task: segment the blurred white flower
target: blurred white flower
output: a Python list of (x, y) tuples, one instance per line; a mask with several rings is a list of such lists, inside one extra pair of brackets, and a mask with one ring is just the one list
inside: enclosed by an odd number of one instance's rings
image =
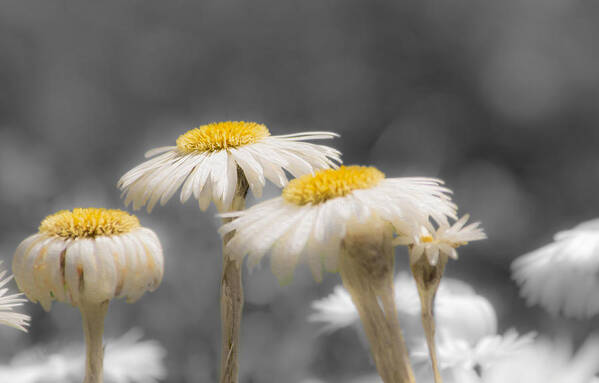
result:
[[(496, 334), (497, 330), (497, 322), (495, 310), (486, 298), (476, 294), (471, 286), (459, 280), (448, 278), (444, 278), (441, 282), (435, 303), (435, 313), (438, 323), (438, 333), (448, 334), (453, 338), (465, 340), (473, 344), (483, 337)], [(310, 321), (324, 323), (324, 330), (333, 331), (346, 326), (357, 325), (359, 321), (358, 314), (349, 294), (342, 286), (336, 286), (333, 293), (329, 296), (312, 303), (313, 312), (309, 317)], [(395, 280), (395, 298), (400, 318), (401, 325), (405, 328), (404, 335), (408, 344), (418, 344), (424, 337), (422, 328), (420, 324), (420, 302), (415, 282), (407, 272), (399, 272)]]
[[(438, 354), (442, 376), (447, 383), (459, 383), (480, 382), (477, 370), (483, 371), (504, 358), (512, 356), (531, 342), (534, 334), (519, 336), (514, 330), (510, 330), (503, 335), (497, 335), (497, 320), (495, 311), (487, 299), (475, 293), (472, 287), (464, 282), (445, 277), (441, 282), (435, 303), (435, 315), (438, 323), (437, 332)], [(432, 382), (433, 378), (425, 338), (420, 322), (420, 304), (415, 282), (408, 273), (402, 272), (397, 275), (395, 283), (395, 294), (400, 320), (409, 349), (417, 381)], [(324, 322), (324, 330), (331, 331), (348, 326), (358, 324), (359, 317), (348, 292), (342, 286), (336, 286), (333, 293), (327, 297), (312, 303), (314, 311), (309, 317), (309, 321)], [(368, 376), (354, 382), (378, 382), (378, 376)]]
[(566, 316), (580, 318), (591, 317), (599, 312), (599, 280), (597, 276), (599, 272), (599, 219), (582, 223), (570, 230), (560, 232), (555, 235), (553, 242), (518, 258), (512, 264), (513, 277), (521, 287), (521, 295), (526, 298), (528, 304), (539, 304), (553, 314), (557, 314), (561, 312)]
[(258, 264), (264, 255), (270, 250), (272, 272), (282, 281), (289, 280), (299, 259), (306, 259), (316, 280), (322, 280), (322, 269), (336, 273), (342, 243), (350, 226), (367, 236), (378, 236), (381, 227), (390, 224), (397, 227), (422, 223), (432, 217), (441, 222), (447, 221), (447, 217), (455, 217), (456, 207), (448, 197), (449, 189), (440, 186), (442, 181), (430, 178), (388, 178), (374, 167), (354, 166), (343, 166), (338, 169), (321, 170), (314, 175), (307, 175), (291, 181), (284, 189), (281, 196), (256, 205), (247, 210), (223, 214), (224, 217), (237, 217), (233, 221), (220, 227), (221, 236), (234, 231), (233, 237), (226, 245), (239, 260), (249, 253), (248, 264), (250, 268)]
[(266, 126), (254, 122), (228, 121), (200, 126), (185, 133), (178, 138), (175, 146), (160, 147), (147, 152), (146, 157), (158, 156), (139, 165), (122, 176), (117, 185), (127, 196), (124, 204), (133, 203), (133, 208), (137, 209), (146, 204), (149, 213), (159, 200), (163, 206), (183, 184), (180, 200), (186, 202), (192, 194), (197, 199), (202, 210), (206, 209), (212, 199), (220, 211), (230, 210), (238, 182), (238, 169), (240, 169), (254, 195), (260, 197), (266, 178), (279, 187), (287, 185), (287, 179), (284, 169), (296, 177), (311, 173), (315, 170), (338, 166), (341, 161), (339, 152), (331, 147), (303, 142), (305, 140), (333, 139), (337, 134), (329, 132), (308, 132), (276, 136), (271, 136)]
[(523, 351), (519, 352), (517, 356), (503, 359), (486, 371), (483, 376), (485, 383), (592, 383), (596, 381), (599, 370), (599, 335), (595, 334), (589, 337), (574, 355), (571, 342), (563, 339), (553, 341), (542, 339), (528, 345)]
[(470, 216), (466, 214), (458, 220), (452, 226), (447, 222), (441, 222), (435, 230), (431, 225), (421, 226), (417, 228), (408, 228), (409, 232), (401, 233), (394, 241), (394, 245), (406, 245), (411, 247), (410, 256), (410, 262), (415, 264), (424, 254), (432, 266), (438, 263), (440, 254), (456, 259), (458, 258), (456, 248), (472, 241), (485, 239), (486, 235), (479, 226), (480, 222), (472, 223), (464, 227)]
[[(30, 317), (27, 315), (19, 313), (13, 311), (13, 307), (21, 306), (21, 305), (28, 300), (21, 298), (23, 294), (16, 294), (4, 295), (8, 292), (8, 288), (4, 287), (14, 276), (11, 276), (4, 278), (7, 272), (6, 270), (0, 271), (0, 324), (6, 325), (18, 329), (27, 333), (26, 327), (29, 325)], [(0, 261), (1, 266), (2, 261)]]
[[(106, 357), (104, 365), (104, 378), (106, 383), (154, 383), (166, 377), (166, 371), (163, 360), (166, 354), (164, 348), (156, 341), (151, 340), (141, 341), (142, 333), (139, 329), (132, 329), (118, 339), (108, 339), (106, 347)], [(84, 345), (68, 345), (57, 352), (50, 352), (46, 347), (37, 346), (14, 356), (9, 365), (0, 365), (0, 382), (21, 383), (61, 383), (82, 382), (84, 372), (82, 368), (84, 359)]]

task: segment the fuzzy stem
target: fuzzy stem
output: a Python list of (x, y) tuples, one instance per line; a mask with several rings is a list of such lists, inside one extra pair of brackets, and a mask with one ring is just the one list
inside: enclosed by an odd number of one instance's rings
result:
[(349, 230), (343, 242), (339, 263), (340, 272), (344, 286), (348, 290), (357, 309), (370, 345), (372, 355), (379, 374), (385, 383), (415, 383), (407, 351), (400, 327), (394, 298), (393, 279), (394, 257), (391, 242), (391, 232), (388, 227), (373, 230), (371, 225), (365, 230), (360, 230), (356, 228)]
[(433, 371), (435, 383), (443, 383), (438, 366), (435, 338), (434, 301), (444, 270), (447, 260), (447, 256), (441, 255), (437, 264), (433, 266), (429, 264), (427, 258), (423, 256), (411, 265), (412, 274), (416, 282), (421, 304), (421, 316), (422, 324), (425, 334)]
[(86, 363), (84, 383), (103, 383), (103, 363), (104, 351), (103, 342), (104, 322), (108, 307), (110, 301), (106, 301), (99, 303), (82, 302), (79, 307), (81, 313), (86, 345)]
[[(221, 344), (220, 383), (238, 383), (239, 357), (239, 341), (243, 307), (244, 301), (244, 295), (242, 281), (242, 270), (241, 265), (237, 260), (233, 259), (226, 249), (226, 245), (234, 233), (228, 233), (223, 239), (223, 269), (221, 281), (221, 293), (220, 300), (222, 333)], [(242, 172), (238, 167), (238, 182), (236, 192), (232, 203), (231, 211), (242, 210), (245, 206), (245, 198), (249, 187), (246, 179)], [(229, 222), (231, 218), (224, 218), (223, 223)]]

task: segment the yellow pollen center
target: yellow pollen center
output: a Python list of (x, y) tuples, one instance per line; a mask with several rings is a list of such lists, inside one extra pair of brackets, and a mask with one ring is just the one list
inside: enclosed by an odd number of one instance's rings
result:
[(123, 211), (114, 209), (92, 208), (77, 208), (72, 211), (67, 210), (63, 210), (48, 216), (41, 223), (38, 232), (68, 238), (94, 238), (98, 236), (107, 236), (127, 233), (140, 226), (138, 218)]
[(234, 148), (254, 143), (270, 135), (269, 131), (265, 125), (253, 122), (233, 121), (226, 121), (204, 125), (189, 131), (178, 137), (176, 141), (177, 148), (182, 152), (186, 154), (202, 152), (210, 152), (224, 150), (228, 148)]
[(420, 237), (420, 241), (423, 243), (429, 243), (433, 242), (433, 237), (429, 235), (425, 235)]
[(372, 188), (385, 178), (384, 174), (374, 167), (355, 166), (341, 167), (337, 169), (330, 169), (322, 170), (313, 175), (308, 174), (293, 180), (283, 189), (282, 196), (286, 201), (297, 205), (318, 204), (334, 198), (345, 196), (355, 190)]

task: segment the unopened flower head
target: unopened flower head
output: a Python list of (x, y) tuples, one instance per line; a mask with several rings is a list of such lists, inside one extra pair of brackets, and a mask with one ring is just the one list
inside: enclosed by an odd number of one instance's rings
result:
[(521, 287), (520, 294), (526, 298), (529, 304), (539, 304), (553, 314), (561, 312), (566, 316), (580, 318), (590, 317), (599, 313), (599, 280), (596, 276), (599, 272), (599, 219), (582, 223), (570, 230), (560, 232), (555, 235), (553, 242), (518, 258), (512, 264), (513, 277)]
[(12, 311), (14, 307), (20, 306), (27, 300), (22, 298), (22, 294), (12, 294), (6, 295), (8, 291), (6, 284), (14, 277), (10, 276), (5, 278), (7, 271), (3, 269), (0, 273), (0, 324), (6, 325), (18, 329), (27, 333), (26, 327), (29, 326), (30, 316)]
[(417, 262), (424, 254), (432, 266), (438, 263), (441, 254), (454, 259), (458, 258), (456, 248), (472, 241), (485, 239), (486, 235), (479, 226), (479, 222), (472, 223), (466, 226), (465, 225), (470, 216), (466, 214), (451, 225), (447, 222), (441, 222), (435, 230), (430, 223), (414, 228), (408, 228), (408, 233), (403, 233), (394, 240), (394, 244), (399, 245), (408, 245), (411, 249), (410, 259), (412, 263)]
[(182, 187), (180, 196), (181, 202), (185, 202), (193, 195), (198, 200), (201, 209), (205, 210), (212, 199), (221, 211), (229, 210), (235, 194), (239, 177), (243, 177), (255, 196), (260, 197), (266, 178), (279, 187), (285, 186), (288, 182), (285, 170), (295, 177), (311, 173), (315, 170), (334, 167), (341, 163), (340, 153), (336, 150), (326, 146), (303, 142), (305, 140), (329, 139), (338, 135), (330, 132), (312, 132), (275, 136), (271, 136), (265, 125), (253, 122), (228, 121), (204, 125), (186, 132), (176, 140), (176, 146), (161, 147), (148, 151), (146, 157), (156, 157), (141, 164), (125, 174), (119, 181), (118, 186), (127, 195), (125, 204), (132, 202), (135, 210), (146, 204), (150, 212), (159, 200), (162, 206)]
[(283, 281), (289, 280), (300, 257), (306, 259), (316, 279), (320, 281), (323, 268), (332, 272), (337, 271), (337, 261), (341, 243), (349, 226), (360, 227), (362, 231), (377, 233), (382, 224), (403, 227), (408, 224), (422, 224), (431, 217), (443, 222), (447, 221), (447, 217), (455, 217), (456, 208), (448, 196), (449, 190), (441, 186), (442, 181), (430, 178), (385, 178), (384, 174), (375, 168), (359, 166), (343, 166), (337, 169), (327, 169), (291, 181), (284, 189), (281, 196), (259, 204), (245, 211), (222, 214), (226, 217), (237, 217), (220, 228), (221, 236), (234, 231), (234, 236), (226, 245), (238, 259), (249, 253), (248, 265), (252, 267), (258, 264), (263, 256), (270, 250), (272, 271)]
[(161, 245), (155, 233), (149, 229), (141, 227), (137, 218), (123, 211), (97, 208), (78, 209), (60, 211), (45, 218), (39, 228), (39, 232), (27, 238), (18, 246), (13, 259), (13, 270), (17, 284), (31, 301), (40, 303), (46, 310), (50, 309), (52, 301), (56, 300), (78, 305), (81, 299), (90, 302), (102, 302), (117, 297), (125, 297), (128, 302), (133, 302), (142, 296), (146, 290), (152, 291), (160, 284), (163, 274), (163, 258)]

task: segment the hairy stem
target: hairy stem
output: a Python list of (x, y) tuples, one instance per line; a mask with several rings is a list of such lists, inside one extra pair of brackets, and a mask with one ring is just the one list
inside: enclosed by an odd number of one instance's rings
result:
[[(226, 245), (234, 233), (230, 233), (223, 238), (223, 269), (221, 281), (221, 294), (220, 299), (222, 334), (221, 345), (220, 383), (238, 383), (239, 357), (239, 341), (243, 307), (244, 301), (244, 295), (242, 281), (242, 271), (241, 264), (230, 256), (226, 249)], [(238, 167), (238, 182), (236, 192), (231, 207), (231, 211), (242, 210), (245, 206), (245, 199), (248, 189), (248, 184), (246, 178)], [(230, 219), (224, 218), (223, 223), (230, 221)]]
[(393, 277), (394, 257), (391, 242), (391, 232), (386, 226), (375, 230), (370, 224), (364, 231), (354, 227), (347, 235), (342, 245), (342, 251), (339, 261), (340, 272), (344, 286), (348, 290), (357, 309), (364, 329), (370, 345), (372, 355), (379, 374), (385, 383), (411, 383), (415, 382), (404, 340), (402, 334), (395, 305), (393, 283)]
[(427, 258), (423, 256), (417, 261), (411, 264), (412, 274), (416, 282), (421, 304), (421, 318), (423, 327), (425, 334), (433, 371), (435, 383), (442, 383), (442, 379), (439, 370), (436, 350), (435, 335), (434, 304), (435, 297), (442, 277), (447, 260), (447, 256), (441, 255), (437, 264), (433, 266), (429, 264)]
[(104, 351), (103, 342), (104, 322), (109, 303), (108, 300), (101, 303), (96, 303), (82, 302), (79, 307), (81, 313), (86, 346), (86, 363), (84, 383), (103, 383), (103, 363)]

